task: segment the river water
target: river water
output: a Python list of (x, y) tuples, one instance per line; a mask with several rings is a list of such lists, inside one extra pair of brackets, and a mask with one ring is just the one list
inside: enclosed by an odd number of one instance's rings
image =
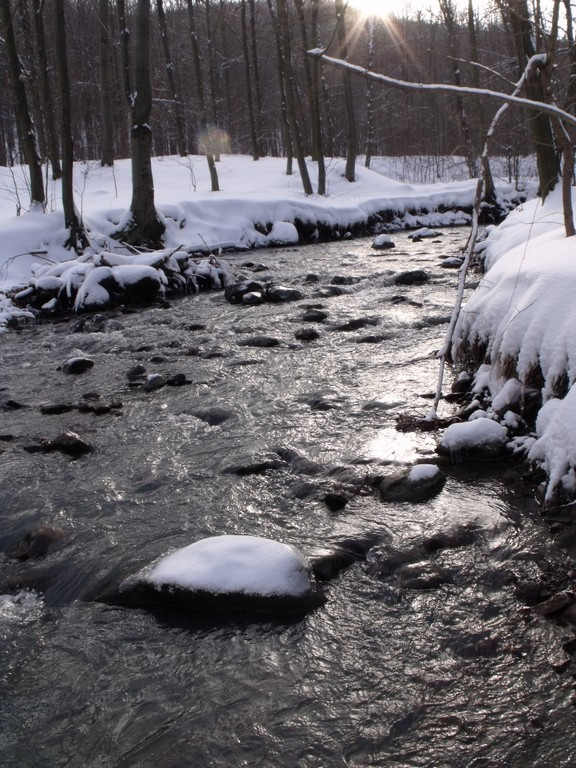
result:
[[(413, 243), (406, 234), (398, 234), (394, 251), (374, 252), (368, 239), (249, 254), (269, 269), (253, 275), (302, 289), (303, 301), (252, 307), (230, 305), (219, 291), (177, 300), (170, 306), (109, 317), (102, 332), (74, 332), (76, 320), (34, 327), (1, 336), (2, 436), (0, 463), (2, 503), (0, 550), (7, 551), (35, 524), (57, 525), (69, 536), (42, 559), (20, 563), (0, 554), (0, 582), (23, 577), (35, 589), (0, 595), (0, 766), (67, 766), (168, 768), (218, 766), (333, 768), (348, 766), (498, 768), (575, 765), (571, 669), (563, 671), (565, 630), (530, 613), (515, 595), (514, 583), (550, 575), (567, 567), (514, 467), (503, 465), (482, 471), (461, 466), (450, 469), (443, 493), (422, 504), (383, 504), (374, 493), (350, 494), (342, 473), (384, 472), (433, 457), (438, 434), (395, 431), (399, 414), (426, 415), (438, 372), (434, 352), (442, 344), (458, 274), (440, 266), (440, 257), (458, 254), (468, 233), (454, 228), (433, 242)], [(161, 614), (104, 604), (90, 599), (107, 580), (125, 576), (168, 550), (223, 532), (259, 535), (294, 544), (307, 556), (343, 538), (377, 538), (376, 548), (326, 585), (327, 604), (289, 623), (233, 617), (229, 620), (178, 612)], [(426, 552), (424, 566), (444, 574), (435, 588), (413, 589), (377, 563), (385, 551), (420, 552), (422, 540), (464, 530), (473, 533), (453, 545)], [(95, 451), (74, 461), (62, 453), (28, 453), (24, 447), (71, 428), (91, 443)], [(125, 373), (138, 362), (150, 373), (184, 374), (192, 384), (149, 392), (130, 386)], [(76, 403), (93, 391), (124, 404), (110, 413), (41, 414), (42, 404)], [(281, 455), (292, 459), (279, 469), (241, 476), (226, 470)], [(91, 356), (95, 367), (80, 376), (65, 375), (56, 368), (74, 354)], [(422, 285), (395, 286), (394, 274), (424, 268), (431, 279)], [(330, 511), (321, 496), (325, 488), (348, 491), (345, 509)], [(329, 314), (323, 323), (303, 322), (303, 313), (318, 304)], [(198, 417), (198, 408), (221, 408), (222, 423), (212, 425)], [(343, 284), (342, 295), (325, 298), (315, 294), (330, 283)], [(278, 339), (275, 347), (252, 346), (254, 336)], [(244, 254), (229, 259), (235, 268), (249, 275)], [(316, 328), (317, 340), (297, 340), (296, 332)], [(349, 320), (366, 320), (365, 327), (344, 331)], [(9, 399), (27, 407), (7, 408)]]

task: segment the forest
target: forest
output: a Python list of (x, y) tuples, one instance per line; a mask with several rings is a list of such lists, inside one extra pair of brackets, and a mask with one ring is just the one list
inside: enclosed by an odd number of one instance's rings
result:
[[(311, 64), (303, 53), (306, 48), (329, 45), (330, 55), (339, 55), (345, 45), (349, 61), (395, 77), (421, 82), (458, 82), (479, 87), (502, 89), (517, 79), (520, 69), (511, 26), (504, 8), (469, 3), (468, 9), (457, 8), (448, 0), (431, 4), (431, 11), (384, 17), (364, 17), (352, 6), (345, 8), (345, 42), (335, 36), (338, 9), (333, 0), (155, 0), (151, 3), (150, 54), (153, 106), (151, 119), (153, 155), (196, 154), (206, 149), (206, 124), (215, 151), (275, 156), (288, 154), (287, 139), (282, 113), (283, 89), (279, 72), (278, 8), (285, 6), (292, 60), (295, 109), (306, 150), (312, 145), (311, 105)], [(64, 5), (72, 107), (71, 120), (75, 160), (121, 158), (130, 155), (130, 111), (124, 87), (124, 46), (133, 45), (136, 2), (65, 0)], [(456, 99), (433, 94), (416, 94), (371, 86), (357, 77), (351, 79), (359, 155), (466, 155), (465, 138), (454, 113), (461, 108)], [(22, 75), (42, 159), (50, 158), (50, 144), (57, 140), (61, 98), (55, 81), (56, 55), (53, 3), (42, 0), (1, 0), (6, 13), (11, 14)], [(347, 148), (344, 87), (342, 74), (320, 64), (320, 105), (325, 156), (345, 156)], [(0, 49), (0, 166), (21, 161), (17, 122), (4, 45)], [(495, 153), (513, 158), (530, 150), (522, 113), (512, 109), (496, 138)], [(479, 150), (490, 113), (478, 99), (466, 103), (469, 128)]]

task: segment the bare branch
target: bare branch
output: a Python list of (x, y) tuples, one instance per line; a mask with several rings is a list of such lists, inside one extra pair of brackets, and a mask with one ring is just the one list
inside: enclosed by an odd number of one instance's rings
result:
[[(560, 119), (569, 124), (576, 126), (576, 117), (554, 105), (539, 101), (487, 89), (464, 86), (458, 86), (441, 83), (420, 83), (401, 80), (382, 74), (372, 72), (364, 68), (333, 57), (327, 56), (321, 48), (315, 50), (307, 51), (307, 55), (317, 58), (329, 65), (348, 70), (357, 75), (397, 89), (425, 92), (466, 94), (493, 98), (511, 104), (538, 110), (549, 115)], [(531, 58), (541, 66), (545, 65), (547, 56), (543, 54)]]

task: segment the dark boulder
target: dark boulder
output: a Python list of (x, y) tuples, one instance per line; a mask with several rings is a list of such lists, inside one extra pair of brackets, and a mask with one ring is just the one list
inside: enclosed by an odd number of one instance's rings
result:
[(395, 276), (394, 281), (396, 285), (411, 285), (426, 282), (429, 278), (428, 274), (423, 270), (417, 269), (419, 270), (412, 270), (401, 273)]
[(92, 368), (94, 365), (94, 361), (90, 359), (81, 357), (75, 357), (68, 360), (59, 368), (63, 373), (77, 375), (81, 374)]
[(224, 293), (225, 299), (231, 303), (241, 303), (245, 294), (252, 292), (258, 292), (262, 294), (264, 288), (262, 284), (253, 280), (244, 280), (225, 287)]

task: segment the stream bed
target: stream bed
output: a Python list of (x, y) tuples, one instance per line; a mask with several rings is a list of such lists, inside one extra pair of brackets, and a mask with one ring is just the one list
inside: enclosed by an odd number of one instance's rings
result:
[[(383, 503), (375, 492), (350, 493), (347, 476), (390, 471), (434, 458), (439, 432), (397, 432), (396, 417), (406, 414), (427, 415), (438, 374), (434, 354), (442, 342), (455, 293), (457, 270), (442, 268), (440, 259), (460, 253), (469, 230), (449, 229), (433, 241), (413, 242), (405, 232), (394, 236), (395, 249), (374, 252), (369, 239), (234, 255), (229, 259), (236, 272), (301, 289), (303, 300), (255, 306), (231, 305), (220, 291), (177, 299), (170, 306), (108, 315), (101, 324), (91, 318), (34, 326), (0, 336), (0, 493), (0, 552), (9, 552), (34, 525), (56, 526), (67, 534), (45, 557), (20, 563), (0, 553), (0, 585), (19, 579), (30, 587), (0, 593), (0, 766), (8, 767), (189, 768), (260, 766), (267, 768), (332, 768), (380, 766), (405, 768), (558, 768), (576, 763), (571, 667), (561, 645), (572, 633), (534, 614), (516, 596), (516, 585), (565, 573), (572, 564), (551, 538), (530, 492), (513, 465), (447, 467), (447, 483), (439, 495), (423, 503)], [(306, 556), (342, 540), (372, 541), (370, 552), (326, 584), (327, 603), (305, 616), (285, 621), (170, 611), (153, 613), (93, 601), (101, 585), (123, 578), (166, 552), (207, 536), (233, 533), (263, 536), (295, 545)], [(72, 429), (93, 446), (93, 452), (74, 460), (59, 452), (28, 452), (25, 447)], [(410, 584), (382, 564), (391, 551), (441, 575), (438, 583)], [(169, 377), (182, 372), (189, 383), (147, 392), (126, 377), (136, 364)], [(95, 366), (81, 375), (67, 375), (57, 368), (73, 356), (88, 356)], [(112, 409), (50, 413), (49, 405), (114, 402)], [(395, 275), (411, 269), (425, 269), (430, 279), (417, 285), (396, 285)], [(285, 456), (284, 464), (256, 473), (238, 469)], [(343, 509), (329, 508), (323, 495), (334, 490), (347, 496)], [(327, 313), (325, 320), (303, 320), (310, 308)], [(446, 545), (421, 549), (430, 539)]]

